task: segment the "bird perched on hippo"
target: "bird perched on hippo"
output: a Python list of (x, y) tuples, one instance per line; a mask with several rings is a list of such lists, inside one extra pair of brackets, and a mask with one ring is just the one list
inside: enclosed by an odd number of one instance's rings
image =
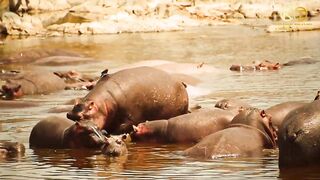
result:
[(108, 133), (119, 134), (132, 131), (132, 125), (136, 125), (147, 120), (168, 119), (188, 112), (188, 96), (185, 85), (165, 72), (151, 67), (136, 67), (138, 68), (127, 69), (119, 71), (113, 74), (107, 74), (107, 70), (102, 72), (101, 78), (97, 82), (95, 87), (84, 97), (78, 102), (75, 105), (71, 111), (66, 114), (68, 118), (75, 121), (80, 121), (88, 119), (94, 121), (100, 129), (105, 129)]

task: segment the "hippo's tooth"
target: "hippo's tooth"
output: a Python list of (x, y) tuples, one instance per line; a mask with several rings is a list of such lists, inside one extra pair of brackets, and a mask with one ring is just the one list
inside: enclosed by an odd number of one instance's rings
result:
[(138, 127), (134, 125), (133, 124), (133, 128), (134, 132), (138, 132)]

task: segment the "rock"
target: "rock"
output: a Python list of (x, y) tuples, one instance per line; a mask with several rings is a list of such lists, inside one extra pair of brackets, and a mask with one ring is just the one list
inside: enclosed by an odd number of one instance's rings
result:
[(28, 15), (29, 14), (24, 14), (23, 17), (19, 17), (17, 14), (10, 12), (5, 12), (2, 17), (3, 23), (7, 30), (7, 33), (13, 35), (31, 35), (42, 34), (45, 30), (42, 25), (41, 21), (37, 17)]
[(29, 0), (28, 8), (29, 10), (38, 11), (53, 11), (69, 9), (71, 7), (67, 0)]

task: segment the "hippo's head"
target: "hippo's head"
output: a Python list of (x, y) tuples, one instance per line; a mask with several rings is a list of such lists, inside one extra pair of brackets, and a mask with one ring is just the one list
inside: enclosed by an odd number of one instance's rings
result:
[(271, 115), (267, 114), (264, 110), (260, 110), (255, 108), (248, 108), (240, 111), (238, 115), (235, 116), (231, 122), (231, 125), (236, 124), (242, 124), (247, 125), (251, 127), (253, 127), (259, 130), (268, 137), (270, 138), (270, 142), (272, 147), (275, 147), (276, 145), (277, 138), (277, 134), (276, 130), (272, 124), (271, 117)]
[(21, 97), (23, 94), (22, 89), (20, 84), (13, 83), (11, 82), (7, 82), (7, 84), (3, 85), (1, 91), (0, 91), (2, 95), (2, 98), (5, 99), (10, 100)]
[(127, 153), (127, 149), (126, 144), (125, 142), (128, 137), (128, 136), (126, 133), (125, 135), (117, 136), (112, 136), (108, 137), (106, 143), (101, 147), (102, 153), (103, 153), (109, 156), (121, 156), (126, 154)]
[(23, 144), (16, 142), (0, 142), (0, 159), (1, 157), (14, 156), (21, 155), (25, 153), (25, 146)]
[(252, 107), (248, 104), (239, 100), (233, 99), (223, 99), (219, 101), (215, 104), (216, 109), (217, 108), (218, 108), (229, 111), (233, 113), (238, 114), (239, 110), (245, 109), (248, 108)]
[(261, 70), (277, 70), (281, 68), (281, 67), (280, 63), (273, 63), (267, 60), (264, 61), (259, 63), (256, 63), (256, 69)]
[(86, 121), (77, 122), (70, 127), (64, 132), (63, 145), (64, 146), (72, 148), (79, 148), (84, 147), (88, 148), (93, 147), (100, 147), (107, 142), (104, 134), (98, 128), (94, 122), (89, 120), (84, 120)]
[(133, 139), (137, 141), (152, 141), (156, 139), (158, 140), (156, 141), (163, 140), (160, 138), (167, 133), (168, 120), (157, 120), (153, 121), (148, 121), (141, 123), (136, 126), (133, 126), (133, 132), (129, 134), (132, 138)]
[(76, 102), (75, 106), (73, 108), (70, 112), (67, 113), (67, 118), (72, 120), (75, 121), (89, 120), (89, 119), (95, 122), (97, 125), (99, 129), (104, 129), (105, 125), (105, 120), (108, 113), (107, 108), (105, 105), (103, 110), (99, 108), (97, 104), (93, 101), (89, 100), (86, 101)]

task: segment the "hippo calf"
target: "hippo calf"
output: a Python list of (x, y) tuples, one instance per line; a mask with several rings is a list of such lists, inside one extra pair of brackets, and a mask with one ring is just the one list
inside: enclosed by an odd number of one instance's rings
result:
[(126, 142), (125, 144), (127, 137), (128, 139), (128, 135), (124, 134), (126, 135), (116, 136), (109, 136), (107, 139), (106, 143), (101, 147), (102, 153), (107, 155), (110, 156), (121, 156), (126, 155), (128, 151), (127, 149)]
[(276, 133), (271, 123), (271, 118), (263, 111), (256, 109), (248, 109), (242, 111), (236, 116), (232, 119), (230, 126), (227, 128), (207, 136), (194, 146), (187, 149), (182, 153), (188, 156), (205, 159), (212, 159), (225, 157), (242, 156), (253, 156), (261, 154), (263, 149), (268, 148), (276, 148)]
[(320, 100), (317, 99), (312, 102), (305, 105), (294, 110), (287, 115), (279, 129), (279, 168), (284, 169), (290, 167), (302, 167), (314, 165), (319, 165), (320, 159)]
[(91, 119), (97, 124), (100, 129), (105, 129), (109, 133), (118, 134), (132, 132), (132, 125), (136, 125), (146, 120), (165, 119), (187, 113), (188, 109), (188, 95), (184, 84), (178, 81), (165, 72), (151, 67), (138, 67), (136, 68), (122, 70), (111, 75), (107, 74), (107, 70), (103, 72), (101, 77), (98, 81), (96, 85), (85, 97), (80, 99), (71, 111), (67, 113), (67, 117), (72, 120), (79, 121), (87, 119)]
[(133, 140), (140, 141), (149, 141), (164, 142), (177, 143), (175, 142), (184, 143), (194, 143), (198, 142), (203, 138), (208, 135), (228, 127), (233, 117), (233, 114), (227, 111), (216, 108), (213, 109), (200, 109), (197, 111), (190, 113), (174, 117), (167, 120), (161, 120), (149, 121), (142, 123), (138, 124), (138, 126), (134, 127), (134, 131), (131, 135)]

